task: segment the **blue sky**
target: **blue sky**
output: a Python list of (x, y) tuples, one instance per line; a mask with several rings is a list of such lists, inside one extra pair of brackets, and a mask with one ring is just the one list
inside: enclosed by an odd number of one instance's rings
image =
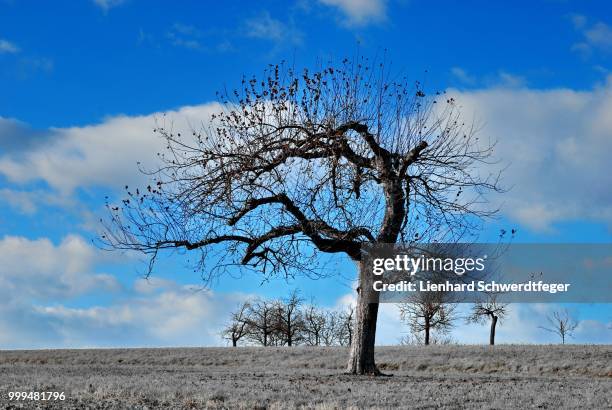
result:
[[(330, 307), (350, 300), (353, 266), (339, 263), (340, 276), (318, 281), (299, 279), (289, 284), (279, 281), (262, 284), (260, 277), (223, 278), (209, 291), (192, 292), (190, 285), (199, 285), (199, 277), (179, 254), (162, 260), (151, 283), (140, 280), (143, 263), (132, 256), (102, 252), (92, 246), (106, 195), (116, 198), (124, 184), (144, 181), (136, 169), (136, 161), (151, 161), (160, 144), (151, 131), (162, 112), (177, 121), (206, 119), (214, 109), (215, 91), (238, 84), (242, 75), (258, 74), (267, 64), (287, 60), (300, 67), (357, 53), (374, 57), (385, 54), (395, 70), (424, 83), (429, 90), (444, 89), (456, 95), (465, 115), (481, 122), (483, 134), (499, 140), (499, 157), (508, 167), (504, 179), (511, 192), (495, 199), (503, 209), (499, 219), (488, 223), (483, 237), (493, 238), (501, 227), (517, 227), (520, 242), (610, 242), (612, 238), (612, 182), (608, 157), (612, 149), (612, 8), (604, 2), (575, 1), (497, 2), (453, 2), (337, 0), (246, 2), (147, 2), (135, 0), (58, 1), (46, 4), (30, 1), (0, 0), (0, 297), (0, 347), (138, 346), (219, 344), (217, 332), (229, 308), (247, 295), (282, 296), (288, 288), (299, 287), (304, 295)], [(537, 331), (537, 321), (555, 306), (518, 306), (499, 338), (506, 341), (550, 342), (551, 336)], [(575, 341), (610, 343), (610, 305), (570, 307), (583, 322)], [(393, 333), (396, 311), (387, 306), (381, 318), (380, 343), (393, 343), (399, 336)], [(468, 326), (456, 330), (455, 338), (473, 343)]]

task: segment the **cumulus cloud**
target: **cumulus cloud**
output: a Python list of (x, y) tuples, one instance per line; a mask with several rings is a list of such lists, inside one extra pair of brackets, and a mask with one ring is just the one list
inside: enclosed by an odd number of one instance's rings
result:
[[(96, 267), (103, 263), (112, 262), (116, 255), (108, 255), (93, 247), (78, 235), (67, 235), (57, 244), (47, 238), (31, 239), (15, 236), (5, 236), (0, 242), (0, 348), (56, 348), (128, 346), (183, 346), (220, 345), (224, 343), (218, 333), (228, 320), (232, 308), (248, 296), (240, 293), (218, 294), (193, 286), (179, 285), (173, 281), (157, 278), (135, 280), (132, 286), (120, 285), (114, 275), (96, 272)], [(114, 296), (110, 304), (96, 302), (99, 295), (106, 299), (110, 295)], [(86, 306), (70, 306), (73, 300), (88, 300)]]
[(170, 281), (164, 281), (163, 285), (157, 287), (155, 293), (130, 292), (115, 303), (106, 306), (72, 307), (60, 304), (47, 305), (41, 304), (28, 304), (17, 301), (0, 305), (0, 348), (72, 348), (95, 347), (151, 347), (174, 346), (218, 346), (226, 344), (219, 334), (229, 319), (231, 310), (248, 296), (239, 293), (227, 294), (218, 294), (211, 291), (196, 290), (189, 286), (180, 286)]
[[(21, 143), (21, 147), (0, 157), (0, 171), (11, 183), (22, 184), (34, 181), (45, 181), (50, 187), (67, 196), (79, 187), (104, 186), (117, 188), (122, 185), (142, 182), (144, 178), (138, 171), (137, 163), (141, 161), (143, 167), (152, 167), (157, 153), (163, 151), (163, 140), (153, 133), (155, 126), (161, 124), (188, 132), (192, 129), (198, 129), (203, 123), (207, 123), (212, 113), (218, 111), (220, 106), (215, 103), (184, 107), (177, 111), (132, 117), (124, 116), (112, 117), (99, 124), (80, 127), (52, 128), (46, 131), (45, 144)], [(4, 126), (16, 127), (22, 132), (23, 128), (10, 123)], [(36, 132), (25, 138), (37, 139)], [(11, 134), (4, 134), (10, 140)]]
[(612, 174), (608, 173), (608, 153), (612, 151), (612, 120), (609, 114), (612, 109), (612, 76), (606, 83), (590, 91), (577, 91), (568, 89), (534, 90), (525, 88), (515, 89), (497, 87), (468, 92), (450, 91), (457, 99), (467, 120), (473, 119), (482, 126), (481, 138), (491, 137), (497, 140), (496, 155), (508, 167), (504, 173), (502, 184), (511, 190), (494, 199), (501, 207), (502, 213), (534, 229), (541, 230), (551, 229), (555, 222), (587, 219), (612, 224), (612, 192), (604, 187), (612, 186)]
[(45, 138), (48, 134), (46, 131), (37, 130), (33, 129), (26, 124), (18, 120), (10, 118), (5, 118), (0, 116), (0, 152), (7, 154), (25, 150), (31, 148), (37, 144), (44, 142)]
[(0, 201), (6, 204), (21, 214), (26, 215), (33, 215), (42, 208), (52, 207), (67, 208), (76, 204), (71, 198), (60, 196), (48, 191), (39, 189), (31, 190), (17, 190), (3, 187), (0, 191)]
[(7, 204), (18, 211), (23, 214), (34, 214), (37, 209), (37, 204), (35, 200), (36, 194), (32, 195), (31, 191), (18, 191), (5, 188), (0, 189), (0, 198), (1, 202)]
[(4, 299), (16, 297), (37, 300), (65, 299), (93, 291), (112, 291), (117, 290), (121, 287), (113, 276), (106, 274), (93, 272), (94, 264), (103, 260), (105, 257), (78, 235), (66, 235), (58, 245), (47, 238), (31, 239), (18, 236), (6, 236), (0, 239), (0, 294)]
[(378, 23), (386, 20), (387, 16), (387, 0), (319, 0), (321, 4), (332, 7), (340, 11), (343, 17), (342, 24), (349, 26), (363, 26), (372, 23)]
[[(136, 279), (131, 286), (119, 284), (115, 276), (98, 272), (100, 264), (117, 263), (117, 254), (110, 255), (95, 248), (78, 235), (70, 234), (57, 243), (47, 238), (32, 239), (16, 236), (5, 236), (0, 242), (0, 348), (61, 348), (131, 346), (185, 346), (224, 345), (219, 333), (228, 320), (231, 310), (249, 295), (239, 293), (219, 294), (194, 286), (180, 285), (167, 279), (153, 278), (148, 280)], [(110, 302), (103, 302), (111, 296)], [(127, 257), (121, 256), (123, 263)]]
[(168, 289), (156, 295), (135, 296), (127, 299), (123, 302), (106, 307), (72, 308), (57, 306), (37, 307), (36, 312), (44, 317), (69, 346), (212, 346), (225, 344), (219, 333), (229, 318), (231, 308), (241, 300), (239, 296), (231, 295), (218, 295), (210, 291), (195, 291), (188, 287), (177, 287)]
[[(449, 90), (456, 98), (467, 121), (474, 119), (482, 128), (480, 138), (492, 137), (497, 140), (496, 154), (502, 163), (497, 168), (507, 165), (502, 184), (511, 191), (491, 198), (500, 206), (503, 214), (536, 230), (551, 230), (556, 222), (582, 220), (612, 223), (612, 191), (604, 187), (612, 186), (612, 175), (608, 171), (608, 153), (612, 151), (612, 116), (612, 75), (606, 83), (585, 92), (562, 88), (543, 90), (498, 86), (467, 91)], [(137, 162), (141, 161), (144, 167), (152, 169), (157, 152), (163, 150), (162, 140), (151, 131), (159, 121), (174, 122), (174, 129), (186, 131), (208, 122), (210, 115), (221, 108), (217, 103), (182, 108), (168, 113), (133, 117), (117, 116), (95, 125), (34, 131), (14, 120), (0, 119), (0, 126), (6, 129), (0, 143), (8, 148), (0, 158), (0, 173), (16, 186), (39, 180), (66, 196), (78, 188), (100, 186), (113, 188), (144, 182), (144, 178), (137, 170)], [(1, 194), (26, 212), (32, 212), (36, 204), (27, 196), (4, 189)], [(20, 142), (13, 142), (12, 135), (21, 135)]]

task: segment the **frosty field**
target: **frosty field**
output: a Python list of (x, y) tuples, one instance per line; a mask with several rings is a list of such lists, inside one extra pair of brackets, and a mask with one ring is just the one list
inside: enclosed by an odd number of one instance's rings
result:
[[(143, 409), (170, 408), (231, 408), (260, 409), (310, 408), (323, 409), (346, 408), (492, 408), (499, 409), (522, 408), (570, 408), (599, 409), (612, 408), (612, 346), (543, 346), (501, 345), (491, 348), (487, 346), (402, 346), (377, 348), (377, 361), (382, 371), (394, 375), (390, 377), (351, 377), (343, 374), (348, 352), (346, 348), (324, 347), (262, 348), (258, 347), (18, 351), (0, 351), (0, 408), (87, 408), (104, 409), (127, 408)], [(67, 399), (63, 402), (8, 401), (9, 391), (64, 391)]]

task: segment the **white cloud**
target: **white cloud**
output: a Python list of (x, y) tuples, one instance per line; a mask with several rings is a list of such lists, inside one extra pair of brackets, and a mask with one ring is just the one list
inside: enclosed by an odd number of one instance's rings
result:
[(35, 200), (35, 195), (28, 191), (17, 191), (5, 188), (0, 190), (0, 200), (6, 204), (16, 209), (21, 213), (30, 215), (35, 213), (37, 209), (37, 203)]
[(294, 45), (298, 45), (302, 43), (303, 35), (300, 31), (291, 24), (284, 23), (272, 17), (269, 12), (266, 11), (257, 16), (249, 19), (245, 23), (245, 33), (247, 37), (271, 41), (278, 46), (285, 44)]
[(468, 74), (467, 71), (460, 67), (452, 67), (451, 70), (451, 74), (461, 82), (470, 85), (474, 84), (476, 82), (476, 78), (475, 77)]
[(519, 88), (525, 86), (527, 80), (523, 77), (503, 71), (498, 72), (498, 80), (497, 82), (499, 86), (509, 88)]
[[(230, 307), (238, 301), (230, 297), (228, 300), (209, 291), (194, 291), (184, 287), (165, 291), (157, 295), (131, 298), (124, 302), (107, 307), (96, 307), (77, 309), (60, 306), (41, 307), (36, 310), (49, 320), (66, 341), (70, 341), (70, 346), (85, 346), (110, 344), (116, 346), (124, 344), (154, 346), (187, 346), (222, 345), (223, 343), (219, 333), (228, 320)], [(106, 333), (117, 334), (126, 329), (133, 339), (138, 332), (138, 338), (131, 341), (122, 340), (122, 336), (100, 343), (99, 335)]]
[(115, 276), (97, 272), (95, 268), (105, 263), (125, 262), (126, 255), (107, 254), (95, 248), (78, 235), (68, 235), (57, 244), (47, 238), (32, 239), (16, 236), (5, 236), (0, 241), (0, 348), (58, 348), (132, 346), (196, 346), (225, 344), (218, 333), (227, 322), (232, 309), (249, 295), (237, 293), (219, 294), (193, 286), (183, 286), (162, 278), (136, 279), (131, 288), (119, 284)]
[(571, 16), (572, 23), (575, 29), (579, 31), (583, 37), (581, 41), (574, 43), (571, 48), (574, 51), (579, 53), (584, 57), (590, 56), (595, 49), (604, 52), (612, 52), (612, 28), (608, 25), (600, 21), (592, 24), (588, 24), (588, 20), (585, 16), (576, 14)]
[(585, 37), (588, 43), (594, 47), (599, 48), (603, 50), (608, 51), (612, 50), (612, 30), (609, 25), (599, 22), (592, 26), (584, 32)]
[(58, 298), (63, 299), (81, 295), (88, 292), (102, 290), (111, 291), (119, 289), (119, 284), (113, 276), (93, 272), (94, 263), (105, 259), (98, 252), (81, 237), (76, 235), (68, 235), (57, 245), (47, 238), (42, 238), (33, 240), (18, 236), (6, 236), (0, 239), (0, 293), (5, 301), (9, 298), (16, 298), (44, 300)]
[(15, 44), (4, 39), (0, 39), (0, 54), (14, 54), (19, 52), (21, 50)]
[(502, 213), (535, 229), (543, 230), (550, 229), (555, 222), (573, 220), (592, 220), (612, 224), (612, 192), (604, 187), (612, 186), (612, 174), (606, 171), (609, 167), (608, 153), (612, 151), (612, 118), (609, 114), (612, 110), (612, 76), (607, 83), (590, 91), (576, 91), (568, 89), (534, 90), (525, 88), (513, 89), (499, 87), (468, 92), (450, 91), (456, 98), (467, 121), (473, 118), (483, 126), (480, 137), (497, 139), (496, 155), (503, 163), (510, 164), (503, 175), (503, 185), (512, 190), (493, 199), (502, 205)]
[[(94, 272), (94, 268), (103, 263), (117, 262), (115, 254), (109, 255), (95, 248), (78, 235), (69, 235), (56, 244), (47, 238), (33, 239), (6, 235), (0, 242), (0, 348), (42, 348), (124, 346), (174, 346), (219, 345), (224, 344), (218, 333), (226, 323), (233, 308), (248, 296), (239, 293), (219, 294), (192, 286), (181, 286), (172, 281), (158, 278), (134, 280), (132, 289), (120, 284), (114, 276)], [(70, 306), (73, 300), (88, 301), (85, 307)], [(110, 304), (99, 304), (97, 297), (107, 298), (112, 295)]]
[(49, 206), (54, 207), (60, 207), (64, 208), (76, 204), (69, 198), (60, 196), (44, 190), (15, 190), (7, 188), (2, 188), (0, 191), (0, 202), (3, 202), (14, 209), (18, 212), (25, 215), (34, 215), (40, 208)]
[(240, 294), (218, 294), (211, 291), (196, 291), (191, 287), (178, 285), (169, 281), (164, 281), (164, 285), (154, 293), (133, 293), (108, 306), (93, 306), (81, 308), (70, 307), (63, 305), (35, 305), (18, 302), (0, 305), (0, 348), (72, 348), (95, 347), (151, 347), (174, 346), (214, 346), (227, 345), (219, 333), (227, 323), (233, 308), (248, 296)]
[(472, 86), (480, 85), (481, 86), (486, 86), (492, 88), (519, 88), (527, 86), (527, 81), (525, 77), (510, 73), (501, 69), (495, 73), (484, 76), (479, 78), (479, 77), (469, 74), (468, 71), (460, 67), (452, 67), (450, 71), (451, 75), (463, 85)]
[(167, 113), (133, 117), (123, 116), (112, 117), (99, 124), (80, 127), (60, 128), (53, 128), (48, 131), (45, 144), (37, 144), (15, 153), (6, 154), (0, 158), (0, 173), (17, 185), (41, 180), (66, 196), (79, 187), (96, 186), (118, 187), (144, 181), (144, 177), (138, 172), (137, 162), (141, 161), (144, 167), (152, 167), (157, 153), (163, 150), (163, 140), (153, 132), (157, 121), (189, 133), (192, 128), (198, 129), (202, 123), (207, 123), (212, 113), (221, 109), (218, 104), (213, 103), (190, 107), (183, 107), (179, 110)]
[[(470, 91), (449, 90), (462, 108), (465, 120), (473, 119), (482, 126), (481, 139), (491, 137), (499, 141), (495, 151), (503, 165), (510, 164), (503, 175), (503, 185), (512, 190), (492, 200), (502, 205), (502, 214), (538, 230), (551, 229), (556, 222), (576, 220), (591, 220), (612, 224), (612, 192), (604, 188), (612, 185), (612, 174), (607, 171), (609, 167), (608, 153), (612, 151), (612, 76), (606, 83), (588, 91), (565, 89), (536, 90), (521, 86), (522, 82), (507, 74), (506, 84)], [(114, 188), (142, 183), (146, 179), (137, 170), (137, 160), (147, 168), (153, 168), (156, 153), (163, 150), (162, 140), (152, 132), (156, 118), (167, 123), (174, 121), (174, 129), (185, 132), (208, 121), (209, 116), (221, 108), (217, 103), (181, 108), (166, 115), (156, 114), (135, 117), (117, 116), (95, 125), (47, 130), (44, 136), (36, 135), (33, 140), (46, 143), (28, 143), (28, 128), (12, 120), (0, 121), (0, 126), (8, 130), (6, 141), (8, 148), (0, 158), (0, 173), (15, 185), (43, 181), (66, 198), (78, 188), (97, 186)], [(27, 212), (32, 212), (36, 205), (30, 196), (19, 194), (17, 190), (3, 190), (0, 194)], [(18, 145), (11, 145), (10, 133), (23, 136)]]
[(172, 28), (166, 34), (172, 45), (186, 48), (194, 50), (201, 50), (203, 47), (200, 40), (202, 36), (202, 32), (194, 26), (177, 23), (172, 26)]
[(377, 23), (385, 21), (387, 17), (387, 0), (318, 0), (323, 4), (338, 9), (342, 14), (344, 18), (342, 23), (348, 26), (363, 26), (372, 23)]

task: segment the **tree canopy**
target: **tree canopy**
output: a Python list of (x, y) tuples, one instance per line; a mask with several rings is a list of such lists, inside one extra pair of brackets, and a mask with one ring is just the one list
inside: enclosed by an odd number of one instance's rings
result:
[[(149, 256), (151, 269), (159, 252), (168, 249), (199, 251), (201, 267), (208, 279), (231, 265), (243, 265), (270, 275), (292, 275), (296, 272), (317, 274), (317, 253), (340, 253), (359, 261), (361, 244), (425, 241), (450, 241), (475, 233), (479, 219), (496, 212), (485, 207), (484, 192), (498, 189), (498, 175), (484, 172), (479, 166), (490, 161), (494, 142), (479, 139), (474, 125), (463, 123), (456, 101), (442, 93), (426, 94), (421, 84), (394, 77), (386, 65), (359, 58), (327, 66), (314, 71), (297, 71), (285, 64), (270, 65), (261, 79), (244, 77), (238, 89), (217, 93), (223, 108), (200, 128), (181, 132), (163, 126), (154, 130), (166, 141), (166, 151), (158, 154), (162, 164), (158, 169), (145, 171), (151, 176), (151, 185), (139, 189), (127, 188), (127, 197), (118, 205), (108, 204), (110, 216), (101, 239), (110, 248), (141, 251)], [(223, 253), (215, 265), (204, 268), (208, 253), (215, 250)]]

